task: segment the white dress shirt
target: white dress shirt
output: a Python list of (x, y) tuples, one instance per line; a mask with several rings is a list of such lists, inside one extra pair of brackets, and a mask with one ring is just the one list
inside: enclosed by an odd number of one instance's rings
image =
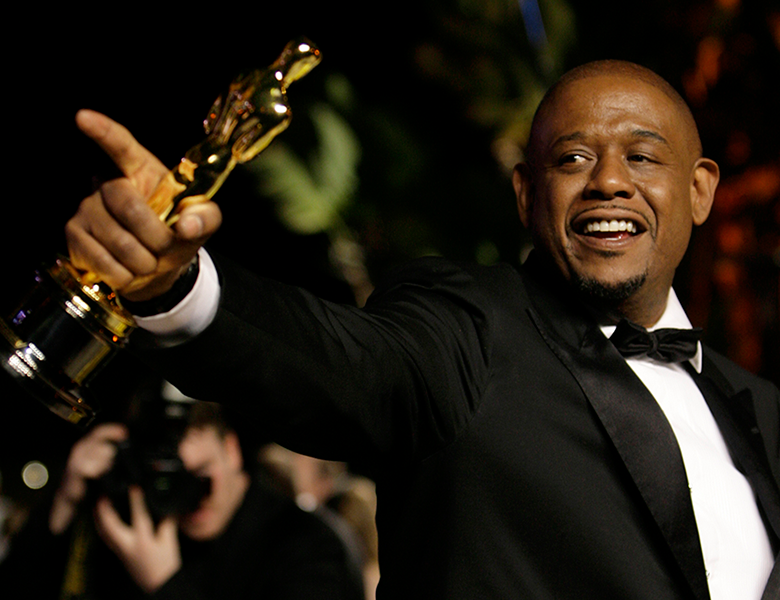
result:
[[(774, 563), (771, 545), (750, 484), (734, 465), (726, 445), (704, 398), (693, 380), (682, 365), (660, 362), (646, 357), (625, 359), (628, 364), (653, 395), (669, 421), (680, 448), (688, 480), (712, 600), (760, 600)], [(674, 291), (670, 290), (666, 311), (652, 329), (692, 327)], [(690, 362), (699, 373), (702, 367), (702, 352), (700, 344), (697, 354)], [(616, 326), (602, 326), (602, 330), (608, 338), (614, 331)]]

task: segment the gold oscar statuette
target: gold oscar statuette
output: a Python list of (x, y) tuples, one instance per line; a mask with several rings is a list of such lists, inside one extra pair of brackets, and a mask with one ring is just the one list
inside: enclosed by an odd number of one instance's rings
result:
[[(54, 412), (69, 421), (83, 426), (95, 417), (95, 402), (88, 390), (88, 383), (115, 353), (124, 346), (135, 325), (132, 317), (122, 306), (116, 293), (93, 274), (76, 270), (66, 258), (58, 258), (54, 263), (36, 272), (32, 287), (12, 312), (0, 318), (0, 358), (6, 371)], [(251, 160), (290, 124), (291, 112), (287, 98), (287, 86), (305, 75), (320, 62), (320, 50), (308, 40), (299, 39), (289, 42), (277, 60), (268, 67), (237, 77), (214, 103), (204, 121), (206, 138), (187, 152), (178, 165), (163, 178), (148, 200), (149, 205), (166, 224), (173, 225), (184, 206), (210, 200), (236, 165)]]

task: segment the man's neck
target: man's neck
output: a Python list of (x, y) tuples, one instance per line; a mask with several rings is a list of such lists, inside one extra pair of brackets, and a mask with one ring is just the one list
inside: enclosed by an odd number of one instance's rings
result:
[(661, 318), (666, 309), (671, 287), (671, 285), (652, 290), (640, 289), (629, 298), (613, 308), (607, 314), (619, 321), (622, 317), (648, 329), (652, 328)]
[(594, 310), (605, 317), (604, 322), (608, 324), (615, 324), (624, 318), (647, 329), (651, 329), (659, 320), (665, 311), (666, 305), (666, 299), (662, 305), (653, 305), (652, 309), (644, 305), (640, 306), (635, 306), (632, 302), (628, 301), (616, 307), (609, 307), (594, 305)]

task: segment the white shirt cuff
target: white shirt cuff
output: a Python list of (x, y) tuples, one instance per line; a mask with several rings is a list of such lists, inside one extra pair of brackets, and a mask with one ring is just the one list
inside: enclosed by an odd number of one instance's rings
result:
[(220, 296), (220, 286), (216, 268), (208, 253), (202, 247), (199, 251), (199, 273), (193, 288), (181, 302), (168, 312), (145, 317), (133, 316), (139, 327), (162, 338), (174, 338), (181, 341), (194, 337), (206, 329), (215, 317), (218, 308)]

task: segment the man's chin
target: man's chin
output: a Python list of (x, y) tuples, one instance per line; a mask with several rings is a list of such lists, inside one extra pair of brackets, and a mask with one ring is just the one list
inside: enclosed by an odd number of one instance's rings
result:
[(202, 508), (197, 511), (189, 514), (183, 517), (180, 522), (180, 530), (191, 539), (198, 540), (207, 539), (213, 536), (213, 525), (207, 511)]
[(625, 302), (629, 299), (645, 284), (647, 277), (646, 272), (639, 275), (616, 282), (606, 282), (593, 277), (585, 276), (575, 276), (573, 283), (580, 294), (585, 297), (600, 305), (611, 308), (619, 305)]

